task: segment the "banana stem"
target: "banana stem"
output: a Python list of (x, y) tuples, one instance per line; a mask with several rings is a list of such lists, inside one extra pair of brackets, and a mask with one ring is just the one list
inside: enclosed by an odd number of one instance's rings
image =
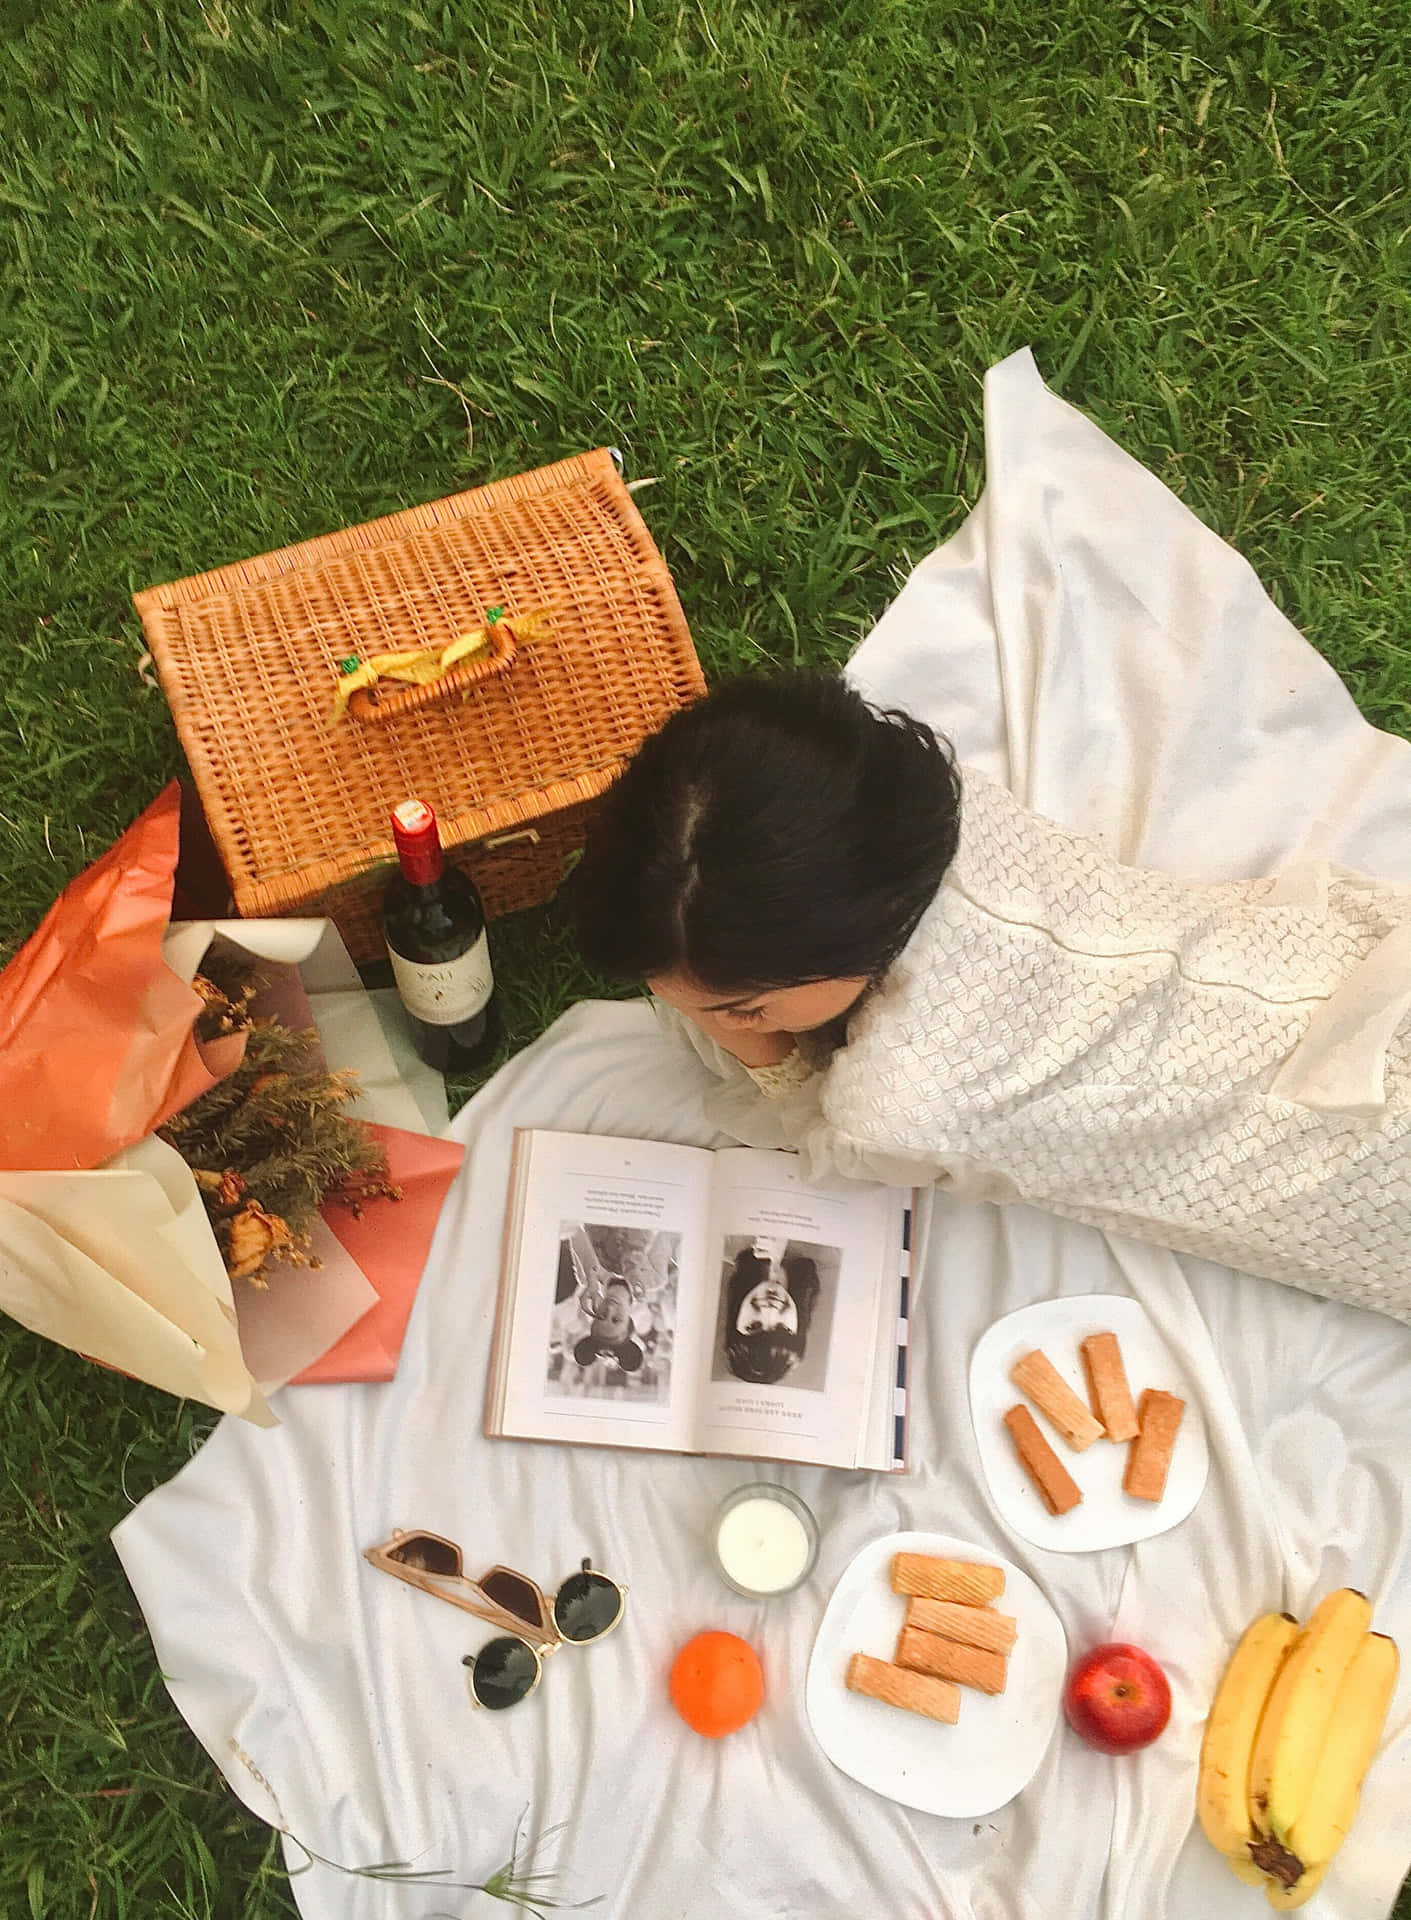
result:
[(1293, 1889), (1304, 1874), (1304, 1863), (1271, 1835), (1250, 1843), (1249, 1853), (1254, 1865), (1287, 1889)]

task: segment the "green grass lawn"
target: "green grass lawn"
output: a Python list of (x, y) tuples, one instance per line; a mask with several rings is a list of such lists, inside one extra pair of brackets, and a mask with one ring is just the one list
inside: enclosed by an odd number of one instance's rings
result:
[[(1411, 24), (1405, 1), (1086, 0), (1044, 9), (1015, 0), (445, 0), (0, 1), (0, 274), (7, 339), (0, 536), (0, 956), (26, 935), (61, 884), (109, 841), (180, 763), (163, 698), (143, 681), (129, 592), (606, 442), (619, 446), (674, 573), (705, 664), (840, 660), (873, 622), (911, 563), (954, 529), (981, 485), (980, 378), (987, 363), (1028, 341), (1047, 375), (1242, 550), (1380, 726), (1411, 732), (1411, 211), (1406, 164)], [(0, 1913), (60, 1920), (265, 1920), (295, 1912), (269, 1833), (245, 1815), (172, 1710), (106, 1534), (131, 1503), (171, 1474), (212, 1426), (211, 1416), (105, 1374), (4, 1324), (0, 1393)], [(531, 917), (498, 939), (513, 1044), (522, 1044), (587, 984), (560, 937)]]

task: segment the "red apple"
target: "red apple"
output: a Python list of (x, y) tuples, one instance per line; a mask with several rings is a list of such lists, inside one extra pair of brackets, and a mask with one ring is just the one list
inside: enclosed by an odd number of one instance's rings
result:
[(1145, 1651), (1131, 1644), (1118, 1643), (1099, 1646), (1080, 1659), (1070, 1672), (1065, 1691), (1064, 1710), (1070, 1725), (1082, 1739), (1097, 1750), (1111, 1754), (1127, 1754), (1151, 1744), (1168, 1724), (1171, 1706), (1170, 1686), (1162, 1669)]

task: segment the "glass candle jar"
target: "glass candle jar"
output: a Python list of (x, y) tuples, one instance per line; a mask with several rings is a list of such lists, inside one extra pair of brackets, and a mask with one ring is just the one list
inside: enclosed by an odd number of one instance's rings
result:
[(813, 1515), (801, 1499), (785, 1487), (767, 1483), (749, 1483), (734, 1490), (718, 1508), (711, 1530), (711, 1545), (718, 1573), (735, 1592), (749, 1598), (767, 1597), (796, 1589), (811, 1574), (817, 1556), (817, 1528)]

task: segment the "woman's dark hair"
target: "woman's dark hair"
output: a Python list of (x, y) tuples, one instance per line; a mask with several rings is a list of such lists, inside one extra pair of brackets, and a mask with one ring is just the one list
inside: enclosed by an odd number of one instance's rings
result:
[(905, 713), (872, 709), (838, 674), (802, 671), (728, 681), (648, 738), (610, 792), (567, 891), (583, 955), (604, 976), (631, 981), (679, 971), (710, 990), (737, 992), (880, 974), (903, 949), (955, 854), (961, 793), (950, 749), (930, 729)]
[(797, 1333), (783, 1327), (744, 1333), (736, 1329), (742, 1303), (769, 1273), (769, 1263), (747, 1247), (737, 1257), (726, 1288), (724, 1344), (726, 1361), (734, 1377), (751, 1384), (775, 1384), (796, 1367), (805, 1352), (809, 1327), (820, 1289), (815, 1262), (805, 1257), (786, 1255), (783, 1264), (785, 1282), (796, 1309)]
[(622, 1341), (615, 1343), (608, 1342), (591, 1334), (583, 1337), (575, 1344), (574, 1357), (578, 1365), (586, 1367), (599, 1357), (612, 1357), (624, 1372), (635, 1372), (641, 1368), (643, 1360), (643, 1349), (630, 1333)]

